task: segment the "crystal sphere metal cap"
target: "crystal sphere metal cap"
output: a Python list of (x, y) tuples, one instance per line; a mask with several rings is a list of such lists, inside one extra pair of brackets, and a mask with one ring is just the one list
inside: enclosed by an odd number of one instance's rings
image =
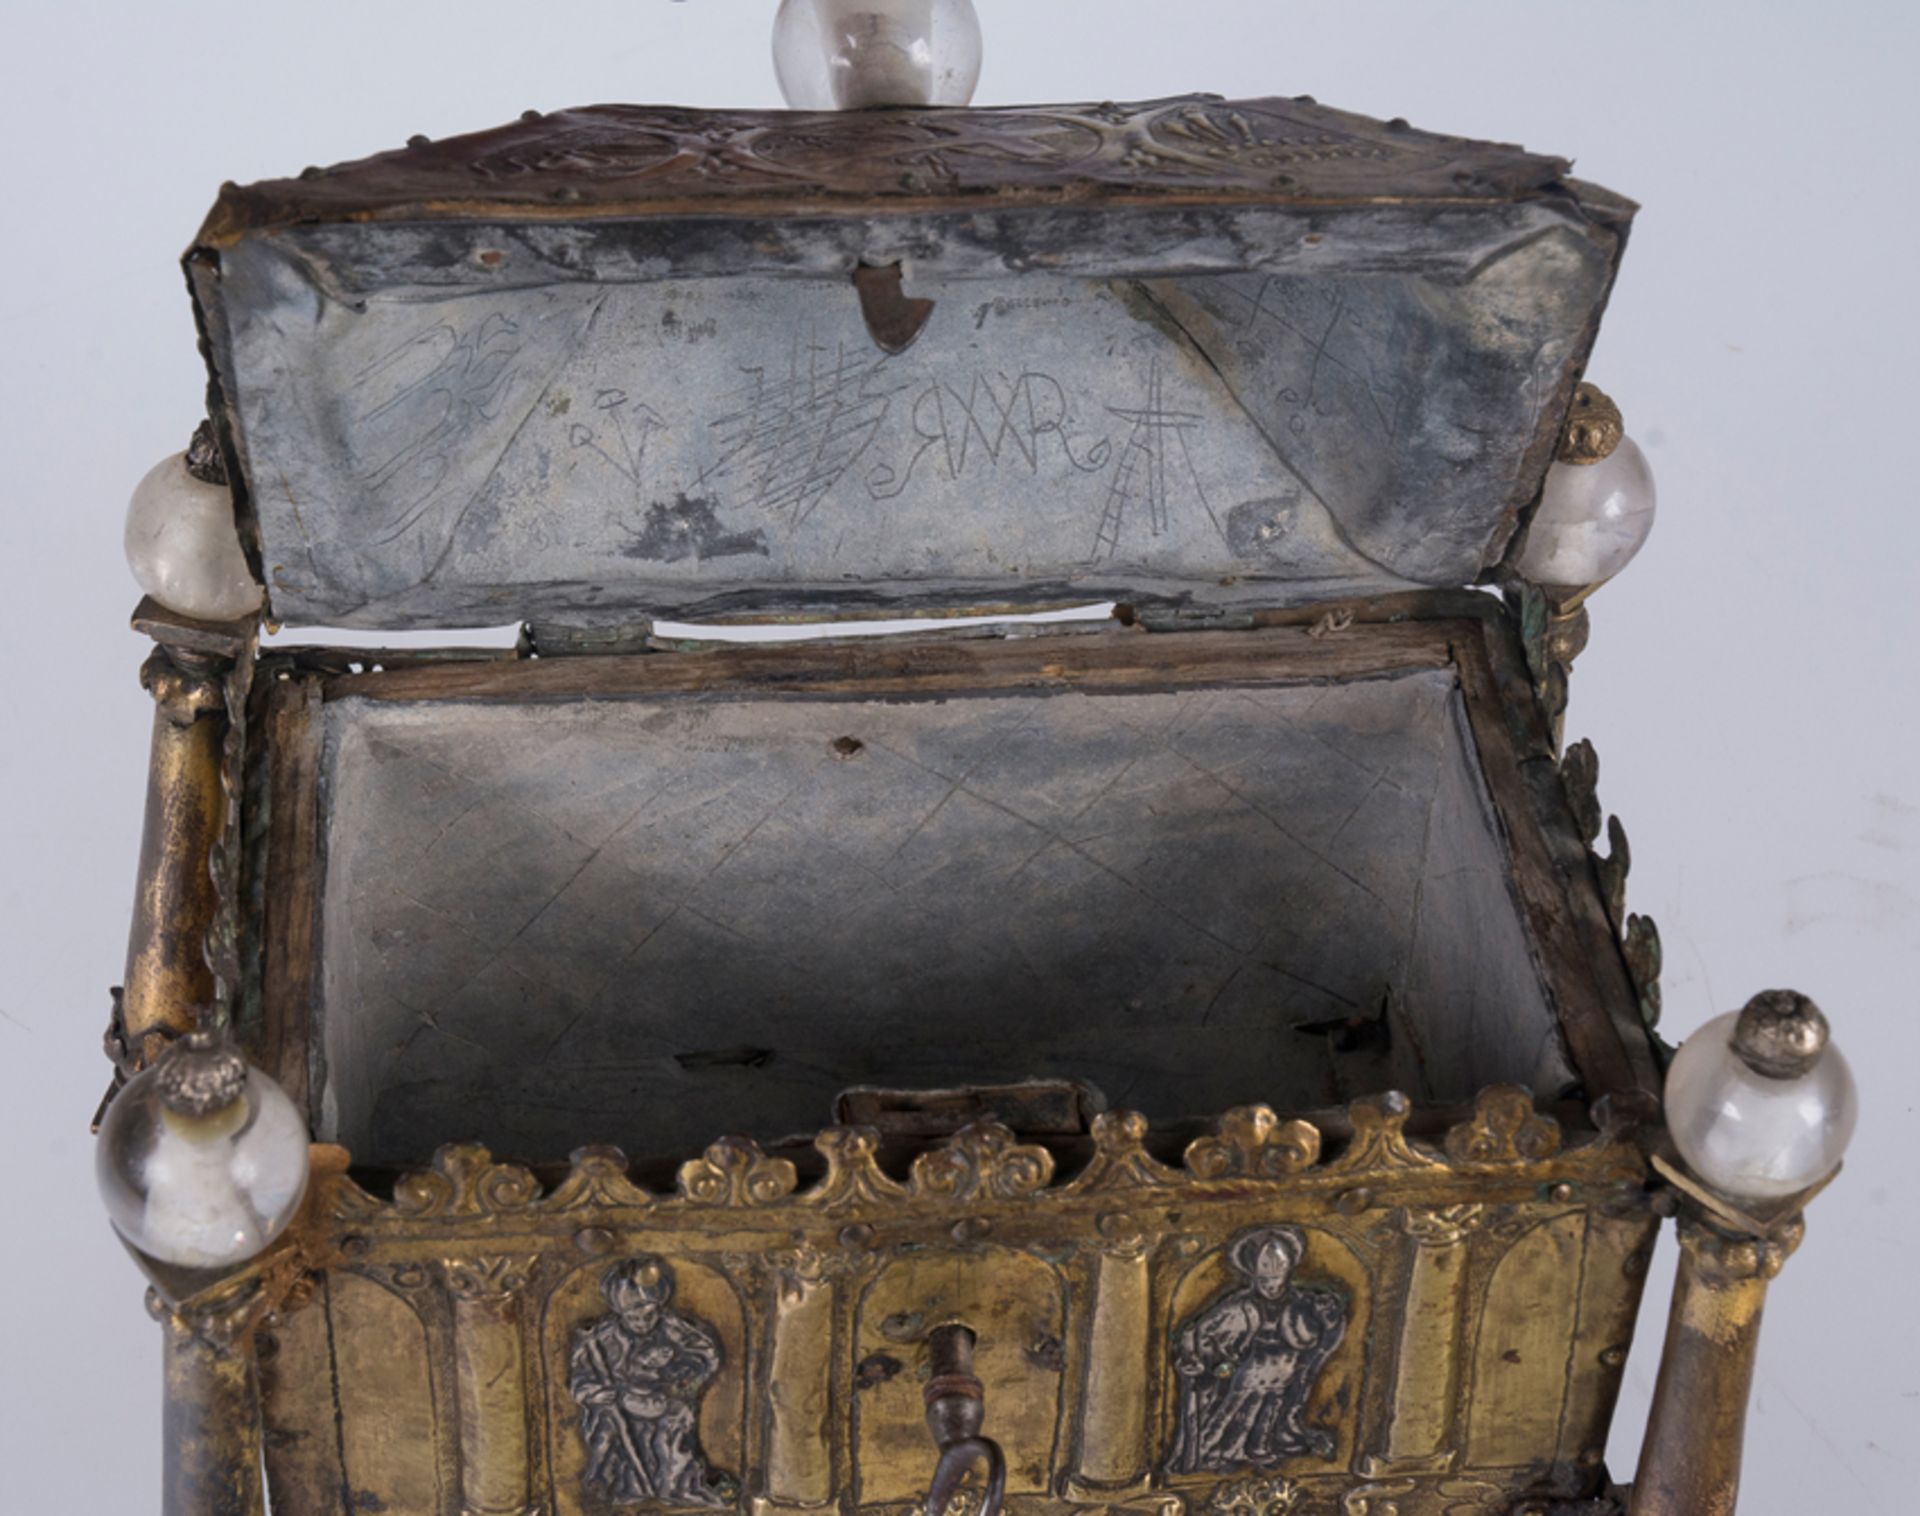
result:
[(850, 110), (880, 107), (964, 106), (969, 103), (978, 80), (982, 55), (981, 32), (972, 0), (784, 0), (774, 22), (773, 53), (776, 72), (786, 104), (797, 110)]
[(1828, 1037), (1825, 1019), (1807, 998), (1788, 991), (1771, 991), (1755, 997), (1743, 1011), (1714, 1018), (1685, 1041), (1667, 1072), (1665, 1100), (1668, 1129), (1682, 1158), (1699, 1178), (1726, 1195), (1745, 1200), (1785, 1199), (1828, 1178), (1841, 1161), (1857, 1122), (1857, 1092), (1848, 1062)]
[(1595, 385), (1582, 382), (1577, 387), (1563, 432), (1557, 456), (1560, 462), (1581, 465), (1601, 462), (1613, 453), (1624, 438), (1624, 420), (1617, 404)]
[(163, 1262), (191, 1268), (226, 1268), (258, 1255), (285, 1230), (299, 1209), (308, 1178), (308, 1135), (303, 1118), (280, 1087), (222, 1040), (195, 1035), (178, 1042), (116, 1094), (102, 1123), (96, 1151), (96, 1178), (115, 1230), (135, 1249)]
[(238, 1051), (209, 1032), (195, 1032), (183, 1038), (170, 1047), (154, 1065), (155, 1086), (164, 1107), (181, 1115), (209, 1118), (242, 1098), (247, 1087), (248, 1065)]
[(1772, 990), (1755, 995), (1738, 1016), (1733, 1036), (1733, 1047), (1751, 1069), (1774, 1079), (1798, 1079), (1811, 1071), (1827, 1047), (1831, 1030), (1825, 1016), (1811, 999), (1793, 990)]

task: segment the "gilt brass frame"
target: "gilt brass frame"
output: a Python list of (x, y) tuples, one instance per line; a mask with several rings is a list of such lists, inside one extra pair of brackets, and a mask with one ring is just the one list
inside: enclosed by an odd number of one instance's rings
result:
[[(1641, 1152), (1620, 1124), (1569, 1143), (1523, 1092), (1500, 1089), (1429, 1141), (1409, 1134), (1410, 1102), (1390, 1094), (1308, 1123), (1255, 1107), (1233, 1112), (1169, 1163), (1138, 1115), (1103, 1115), (1064, 1184), (1054, 1152), (986, 1122), (919, 1152), (896, 1178), (872, 1129), (832, 1128), (816, 1141), (816, 1178), (803, 1185), (796, 1165), (735, 1139), (682, 1166), (670, 1195), (638, 1187), (617, 1151), (583, 1150), (553, 1186), (476, 1148), (451, 1148), (381, 1201), (345, 1175), (340, 1150), (320, 1150), (322, 1180), (295, 1247), (320, 1292), (267, 1327), (266, 1465), (293, 1510), (327, 1510), (355, 1462), (412, 1488), (454, 1489), (465, 1510), (594, 1510), (569, 1498), (568, 1405), (550, 1378), (556, 1337), (598, 1260), (648, 1252), (731, 1281), (739, 1313), (721, 1332), (750, 1389), (733, 1455), (766, 1477), (748, 1496), (762, 1516), (824, 1506), (897, 1512), (929, 1464), (912, 1375), (863, 1384), (856, 1367), (886, 1348), (912, 1360), (919, 1328), (881, 1336), (859, 1306), (889, 1265), (946, 1269), (948, 1306), (989, 1324), (980, 1353), (990, 1418), (1022, 1448), (1021, 1426), (1046, 1426), (1044, 1477), (1015, 1477), (1015, 1510), (1229, 1508), (1244, 1479), (1160, 1477), (1141, 1451), (1166, 1445), (1166, 1327), (1189, 1280), (1241, 1228), (1282, 1218), (1309, 1230), (1325, 1267), (1349, 1267), (1365, 1311), (1321, 1395), (1346, 1407), (1337, 1459), (1282, 1482), (1300, 1509), (1442, 1511), (1498, 1497), (1570, 1497), (1592, 1491), (1656, 1219)], [(1498, 1273), (1521, 1239), (1556, 1227), (1588, 1270), (1572, 1360), (1547, 1317), (1518, 1304), (1561, 1294), (1560, 1247), (1535, 1248)], [(381, 1317), (330, 1315), (326, 1295), (347, 1279), (369, 1281), (418, 1310), (425, 1353), (410, 1354)], [(1518, 1448), (1544, 1414), (1560, 1452), (1550, 1465), (1474, 1466), (1466, 1426), (1476, 1401), (1487, 1421), (1480, 1445)], [(356, 1409), (407, 1405), (423, 1372), (434, 1404), (457, 1406), (458, 1437), (422, 1447), (405, 1415), (379, 1420)], [(1064, 1325), (1052, 1342), (1013, 1333), (1043, 1271), (1060, 1279)], [(353, 1385), (279, 1369), (327, 1357), (356, 1365)], [(350, 1394), (354, 1445), (328, 1447), (336, 1391)], [(1486, 1309), (1494, 1283), (1514, 1310)]]
[[(886, 1144), (869, 1128), (831, 1128), (808, 1154), (773, 1153), (727, 1138), (662, 1181), (610, 1149), (584, 1149), (563, 1173), (496, 1164), (482, 1149), (448, 1148), (420, 1174), (352, 1176), (345, 1151), (320, 1146), (305, 1213), (275, 1250), (226, 1279), (174, 1281), (152, 1298), (168, 1334), (170, 1513), (260, 1512), (263, 1469), (288, 1510), (330, 1511), (352, 1496), (349, 1458), (384, 1460), (446, 1512), (585, 1511), (566, 1487), (566, 1407), (554, 1389), (552, 1303), (608, 1260), (643, 1250), (730, 1284), (737, 1312), (723, 1333), (740, 1367), (736, 1468), (762, 1472), (744, 1496), (760, 1516), (814, 1509), (904, 1512), (899, 1493), (862, 1500), (852, 1450), (863, 1398), (896, 1393), (856, 1380), (876, 1343), (860, 1338), (856, 1298), (890, 1262), (935, 1255), (980, 1263), (978, 1310), (1022, 1295), (993, 1260), (1038, 1258), (1062, 1283), (1059, 1340), (982, 1345), (989, 1405), (1020, 1427), (1035, 1375), (1061, 1377), (1047, 1467), (1013, 1496), (1030, 1516), (1079, 1510), (1387, 1513), (1619, 1510), (1625, 1493), (1607, 1491), (1601, 1449), (1659, 1216), (1683, 1209), (1686, 1253), (1650, 1437), (1630, 1509), (1638, 1516), (1730, 1509), (1761, 1294), (1798, 1233), (1795, 1214), (1749, 1236), (1649, 1167), (1665, 1146), (1651, 1107), (1631, 1093), (1658, 1083), (1642, 1021), (1657, 1013), (1658, 934), (1624, 910), (1626, 838), (1615, 821), (1604, 858), (1591, 748), (1555, 754), (1553, 693), (1565, 689), (1548, 618), (1477, 595), (1446, 592), (1251, 616), (1242, 630), (1190, 636), (1077, 637), (1024, 645), (958, 639), (653, 658), (430, 657), (295, 650), (263, 659), (243, 723), (252, 754), (243, 768), (227, 735), (248, 638), (208, 653), (206, 632), (143, 615), (173, 667), (201, 662), (197, 742), (181, 749), (167, 705), (156, 728), (155, 804), (165, 816), (235, 786), (272, 818), (248, 843), (249, 900), (204, 889), (163, 850), (144, 867), (136, 945), (161, 921), (180, 942), (219, 937), (221, 910), (245, 916), (260, 976), (236, 997), (243, 1039), (296, 1093), (305, 1085), (301, 977), (313, 968), (311, 855), (318, 824), (311, 714), (330, 692), (408, 698), (585, 695), (678, 681), (691, 689), (799, 676), (817, 690), (1112, 687), (1142, 680), (1227, 678), (1251, 653), (1325, 673), (1362, 664), (1456, 667), (1528, 914), (1544, 951), (1562, 956), (1567, 1035), (1593, 1086), (1618, 1092), (1594, 1111), (1542, 1111), (1519, 1089), (1487, 1090), (1471, 1110), (1420, 1111), (1391, 1093), (1298, 1120), (1256, 1106), (1228, 1113), (1209, 1135), (1153, 1131), (1131, 1112), (1101, 1116), (1089, 1140), (1031, 1144), (989, 1121), (938, 1143)], [(1347, 1396), (1337, 1465), (1265, 1477), (1168, 1477), (1152, 1464), (1168, 1433), (1165, 1348), (1183, 1278), (1248, 1226), (1279, 1221), (1321, 1240), (1317, 1270), (1344, 1247), (1367, 1282), (1347, 1361), (1315, 1394)], [(1573, 1355), (1550, 1353), (1544, 1314), (1493, 1302), (1564, 1289), (1565, 1250), (1524, 1259), (1494, 1295), (1495, 1270), (1525, 1235), (1575, 1228), (1596, 1314), (1576, 1319)], [(1553, 1459), (1522, 1466), (1474, 1459), (1474, 1408), (1558, 1406)], [(436, 1435), (401, 1414), (349, 1451), (333, 1398), (348, 1381), (377, 1405), (441, 1407)], [(911, 1481), (929, 1450), (896, 1405), (887, 1437), (860, 1452), (864, 1477)], [(426, 1351), (412, 1357), (369, 1320), (335, 1312), (339, 1293), (372, 1290), (417, 1319)], [(128, 1064), (169, 1028), (128, 1015)], [(1492, 1391), (1485, 1348), (1498, 1335), (1507, 1388)], [(1710, 1422), (1726, 1435), (1703, 1451), (1696, 1430)]]

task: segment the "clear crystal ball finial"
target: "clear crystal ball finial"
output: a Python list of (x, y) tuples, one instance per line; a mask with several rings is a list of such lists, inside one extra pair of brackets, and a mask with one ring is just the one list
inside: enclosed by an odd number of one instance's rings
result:
[(1604, 460), (1586, 464), (1557, 461), (1551, 464), (1540, 503), (1531, 523), (1519, 568), (1524, 577), (1545, 587), (1571, 591), (1603, 584), (1621, 572), (1645, 544), (1654, 524), (1657, 498), (1653, 473), (1643, 452), (1630, 437), (1624, 437)]
[(193, 1268), (226, 1268), (258, 1255), (286, 1229), (299, 1209), (308, 1178), (308, 1132), (300, 1113), (276, 1082), (225, 1047), (191, 1037), (177, 1044), (119, 1091), (108, 1108), (97, 1140), (96, 1175), (111, 1221), (122, 1237), (142, 1252), (167, 1263)]
[(244, 554), (235, 523), (233, 497), (226, 486), (204, 482), (191, 473), (184, 452), (163, 459), (138, 484), (129, 505), (123, 539), (128, 565), (141, 589), (168, 609), (182, 615), (213, 621), (237, 620), (255, 613), (264, 597)]
[(776, 73), (787, 104), (797, 110), (850, 110), (874, 107), (963, 106), (969, 103), (978, 80), (982, 55), (981, 31), (972, 0), (783, 0), (775, 22), (773, 50)]
[(1816, 1017), (1818, 1010), (1791, 992), (1767, 992), (1741, 1013), (1730, 1013), (1711, 1020), (1684, 1042), (1667, 1072), (1665, 1098), (1668, 1128), (1682, 1157), (1698, 1176), (1730, 1197), (1769, 1201), (1798, 1194), (1830, 1175), (1841, 1160), (1857, 1122), (1858, 1098), (1851, 1070), (1840, 1050), (1825, 1039), (1822, 1017), (1819, 1037), (1799, 1044), (1778, 1034), (1756, 1041), (1754, 1016), (1788, 1000), (1800, 1002)]

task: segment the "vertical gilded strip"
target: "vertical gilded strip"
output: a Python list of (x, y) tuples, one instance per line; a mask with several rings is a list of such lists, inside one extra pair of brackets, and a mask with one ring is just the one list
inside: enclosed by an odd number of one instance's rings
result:
[(520, 1300), (533, 1260), (497, 1257), (449, 1260), (445, 1271), (452, 1304), (455, 1380), (458, 1408), (463, 1516), (535, 1516), (531, 1493), (531, 1452)]
[(1597, 1211), (1589, 1214), (1587, 1249), (1578, 1325), (1571, 1356), (1559, 1455), (1561, 1460), (1587, 1468), (1601, 1465), (1629, 1349), (1633, 1341), (1645, 1274), (1659, 1220), (1650, 1213), (1618, 1217)]
[(1529, 1466), (1560, 1445), (1580, 1308), (1585, 1291), (1588, 1242), (1587, 1213), (1578, 1211), (1539, 1221), (1506, 1245), (1473, 1312), (1479, 1323), (1472, 1363), (1471, 1391), (1462, 1441), (1466, 1463), (1478, 1469)]
[(1149, 1278), (1144, 1246), (1118, 1246), (1101, 1251), (1093, 1271), (1093, 1294), (1081, 1382), (1078, 1467), (1073, 1482), (1090, 1494), (1094, 1488), (1110, 1494), (1144, 1482), (1148, 1388), (1147, 1342), (1150, 1330)]
[(283, 1319), (256, 1334), (256, 1351), (260, 1366), (264, 1458), (269, 1496), (279, 1511), (323, 1511), (337, 1501), (344, 1479), (331, 1360), (328, 1305), (323, 1301), (290, 1311)]
[[(403, 1265), (372, 1278), (345, 1271), (329, 1274), (324, 1287), (327, 1340), (332, 1370), (324, 1385), (329, 1437), (337, 1456), (335, 1486), (349, 1488), (365, 1510), (445, 1514), (448, 1492), (458, 1489), (458, 1467), (441, 1450), (455, 1436), (455, 1391), (434, 1385), (434, 1372), (444, 1357), (450, 1379), (454, 1356), (448, 1307), (430, 1287), (426, 1271)], [(429, 1321), (444, 1323), (433, 1346)], [(269, 1412), (279, 1407), (275, 1393), (268, 1393)], [(269, 1457), (269, 1476), (276, 1473), (276, 1459)]]
[(832, 1362), (834, 1341), (833, 1287), (815, 1273), (795, 1269), (777, 1274), (769, 1374), (770, 1428), (766, 1479), (767, 1499), (783, 1506), (813, 1506), (826, 1504), (833, 1495), (832, 1449), (830, 1431)]
[(1445, 1472), (1457, 1460), (1456, 1425), (1461, 1373), (1461, 1337), (1468, 1258), (1467, 1241), (1482, 1220), (1480, 1207), (1468, 1205), (1430, 1212), (1406, 1212), (1402, 1218), (1411, 1241), (1411, 1264), (1397, 1351), (1385, 1449), (1362, 1460), (1362, 1470), (1368, 1477)]

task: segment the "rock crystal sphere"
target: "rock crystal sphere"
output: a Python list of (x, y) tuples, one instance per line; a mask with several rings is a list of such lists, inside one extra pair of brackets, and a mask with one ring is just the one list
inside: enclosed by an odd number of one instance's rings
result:
[(283, 1232), (298, 1211), (308, 1178), (308, 1131), (298, 1111), (276, 1082), (257, 1068), (247, 1067), (242, 1092), (230, 1104), (201, 1116), (171, 1108), (163, 1096), (158, 1065), (137, 1075), (117, 1094), (108, 1109), (96, 1143), (96, 1176), (115, 1230), (136, 1249), (166, 1263), (193, 1268), (219, 1268), (241, 1263), (259, 1254)]
[(773, 52), (777, 77), (788, 106), (798, 110), (823, 111), (888, 106), (963, 106), (970, 102), (981, 69), (982, 37), (972, 0), (783, 0), (775, 22)]
[(1601, 584), (1615, 577), (1639, 552), (1653, 529), (1657, 506), (1654, 478), (1644, 453), (1626, 436), (1609, 456), (1595, 463), (1554, 462), (1549, 469), (1540, 503), (1530, 524), (1518, 569), (1526, 579), (1544, 587), (1573, 591)]
[(249, 566), (239, 540), (230, 491), (225, 486), (207, 483), (188, 472), (185, 453), (175, 453), (158, 464), (139, 482), (128, 507), (124, 543), (127, 562), (142, 591), (176, 614), (209, 621), (233, 621), (253, 614), (262, 604), (262, 591)]
[(1704, 1024), (1678, 1051), (1667, 1073), (1665, 1101), (1669, 1131), (1683, 1159), (1698, 1177), (1731, 1197), (1755, 1200), (1779, 1199), (1799, 1193), (1830, 1175), (1841, 1161), (1857, 1120), (1857, 1095), (1850, 1067), (1838, 1048), (1829, 1043), (1805, 1073), (1784, 1079), (1759, 1072), (1737, 1051), (1733, 1040), (1740, 1013), (1728, 1013)]

